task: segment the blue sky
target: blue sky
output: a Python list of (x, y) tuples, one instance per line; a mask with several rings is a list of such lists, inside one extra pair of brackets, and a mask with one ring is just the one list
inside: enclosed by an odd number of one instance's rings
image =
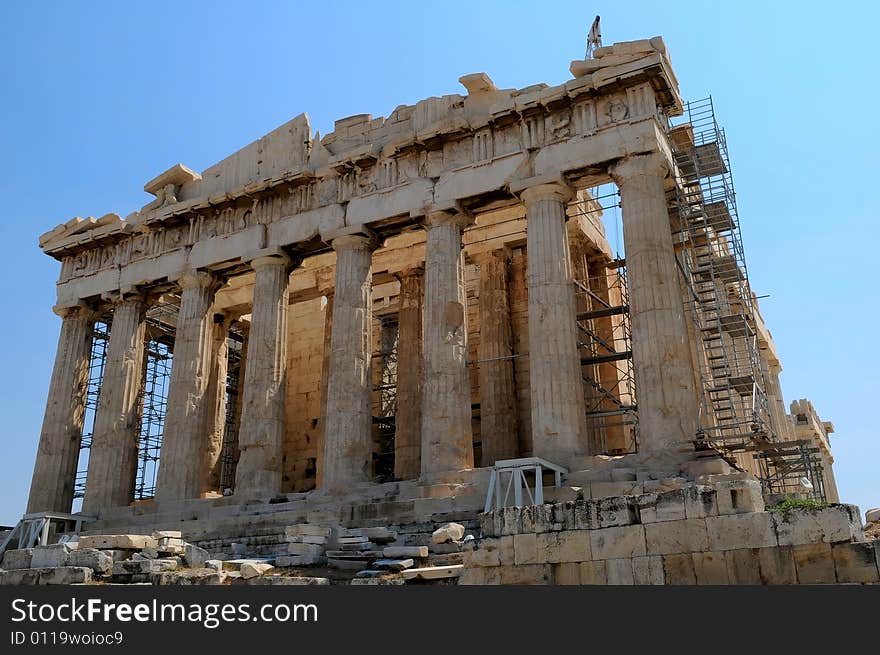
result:
[(601, 14), (605, 42), (664, 36), (686, 99), (714, 96), (717, 115), (727, 130), (752, 285), (763, 296), (762, 311), (774, 335), (785, 370), (782, 379), (786, 400), (808, 397), (838, 429), (833, 438), (838, 483), (843, 499), (866, 508), (880, 505), (880, 442), (872, 409), (877, 398), (878, 257), (875, 243), (880, 142), (875, 42), (880, 13), (877, 3), (745, 2), (398, 2), (19, 2), (6, 6), (0, 32), (0, 126), (3, 268), (0, 284), (5, 340), (0, 379), (0, 524), (12, 524), (24, 510), (60, 321), (50, 312), (59, 265), (38, 250), (37, 236), (76, 215), (126, 214), (148, 201), (142, 184), (178, 161), (199, 171), (305, 110), (322, 134), (332, 129), (334, 119), (358, 113), (386, 115), (397, 105), (460, 90), (458, 76), (485, 70), (500, 87), (521, 87), (542, 81), (555, 85), (569, 79), (569, 61), (583, 56), (585, 35), (595, 14)]

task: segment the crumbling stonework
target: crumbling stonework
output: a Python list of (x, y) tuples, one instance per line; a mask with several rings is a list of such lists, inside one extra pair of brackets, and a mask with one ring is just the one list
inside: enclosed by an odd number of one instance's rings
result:
[[(132, 214), (72, 219), (40, 237), (40, 248), (61, 262), (56, 309), (63, 319), (28, 511), (70, 512), (82, 429), (91, 328), (99, 316), (111, 326), (83, 500), (89, 522), (76, 551), (7, 551), (8, 568), (52, 556), (71, 578), (113, 576), (164, 584), (299, 584), (303, 567), (349, 571), (356, 584), (398, 584), (409, 581), (617, 584), (842, 581), (875, 582), (852, 508), (841, 506), (786, 518), (765, 511), (765, 499), (791, 493), (792, 481), (776, 475), (786, 457), (806, 452), (814, 465), (794, 487), (838, 502), (828, 435), (833, 430), (804, 399), (785, 411), (774, 344), (723, 234), (736, 226), (729, 207), (700, 191), (700, 167), (716, 166), (717, 143), (695, 140), (693, 125), (669, 122), (685, 110), (664, 42), (659, 37), (598, 48), (591, 59), (571, 63), (572, 78), (561, 85), (499, 90), (484, 72), (460, 77), (465, 93), (429, 98), (380, 118), (360, 114), (338, 120), (332, 133), (319, 137), (303, 114), (199, 174), (178, 163), (143, 187), (157, 198)], [(170, 327), (173, 355), (155, 495), (135, 497), (143, 396), (147, 316), (160, 302), (177, 308)], [(490, 471), (498, 461), (539, 456), (566, 471), (539, 505), (485, 509)], [(598, 187), (613, 184), (619, 198), (626, 258), (616, 259), (605, 237)], [(233, 390), (229, 340), (233, 323), (241, 346), (238, 387)], [(707, 304), (714, 324), (699, 327), (695, 301)], [(739, 423), (728, 414), (746, 405), (760, 408)], [(43, 573), (13, 574), (8, 580), (41, 581)], [(730, 358), (749, 361), (755, 370), (737, 371)]]

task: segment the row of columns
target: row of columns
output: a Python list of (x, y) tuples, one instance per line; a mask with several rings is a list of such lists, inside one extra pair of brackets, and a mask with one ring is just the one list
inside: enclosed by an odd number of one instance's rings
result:
[[(414, 380), (401, 379), (398, 450), (399, 471), (429, 479), (445, 472), (473, 468), (470, 384), (467, 359), (467, 329), (463, 271), (462, 231), (473, 219), (458, 212), (436, 211), (423, 217), (427, 243), (424, 273), (401, 277), (401, 358), (419, 358), (419, 366), (401, 366), (401, 371), (416, 371)], [(663, 186), (666, 170), (659, 155), (631, 157), (610, 169), (622, 195), (642, 451), (678, 450), (696, 431), (697, 405)], [(588, 452), (581, 367), (576, 330), (576, 303), (566, 227), (566, 207), (572, 191), (561, 183), (530, 186), (521, 193), (527, 216), (529, 360), (533, 454), (562, 464)], [(371, 256), (380, 243), (367, 233), (341, 235), (330, 241), (337, 255), (323, 438), (322, 488), (337, 490), (369, 481), (371, 445)], [(216, 425), (219, 335), (211, 310), (217, 283), (212, 275), (196, 271), (180, 278), (182, 297), (157, 493), (160, 500), (196, 498), (216, 476), (221, 429)], [(236, 473), (236, 494), (265, 496), (280, 492), (284, 430), (288, 285), (293, 262), (283, 254), (254, 259), (255, 285), (239, 435), (240, 457)], [(102, 393), (97, 414), (84, 503), (85, 512), (130, 503), (137, 455), (137, 399), (142, 372), (146, 304), (143, 297), (121, 298), (114, 314)], [(90, 324), (84, 310), (71, 310), (64, 318), (31, 495), (30, 509), (62, 509), (70, 505), (79, 439), (89, 350)], [(484, 407), (483, 443), (488, 459), (514, 455), (513, 407)], [(481, 385), (513, 385), (508, 347), (493, 350), (486, 344), (479, 357), (496, 363), (485, 367)], [(493, 298), (480, 320), (487, 331), (504, 329), (488, 307), (506, 311), (506, 289), (488, 286), (480, 291)], [(421, 338), (421, 355), (409, 344)], [(484, 341), (510, 344), (508, 336)]]

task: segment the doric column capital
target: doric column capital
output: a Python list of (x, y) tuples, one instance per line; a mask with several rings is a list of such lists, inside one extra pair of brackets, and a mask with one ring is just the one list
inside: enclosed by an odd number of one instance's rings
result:
[(459, 230), (462, 230), (475, 222), (475, 217), (469, 212), (454, 210), (435, 210), (426, 208), (419, 222), (427, 229), (438, 225), (447, 224), (452, 224), (458, 227)]
[(92, 318), (96, 313), (94, 309), (81, 300), (79, 303), (69, 306), (63, 306), (57, 305), (52, 308), (52, 312), (63, 319), (72, 318)]
[(560, 182), (553, 182), (549, 183), (541, 183), (521, 189), (520, 196), (527, 207), (536, 202), (544, 200), (555, 200), (559, 202), (566, 203), (574, 196), (574, 191), (567, 185)]
[(368, 233), (362, 233), (360, 234), (346, 234), (336, 237), (331, 240), (331, 246), (337, 253), (343, 251), (367, 251), (371, 252), (380, 247), (380, 241), (374, 234)]
[(185, 290), (193, 288), (208, 288), (215, 285), (219, 285), (220, 281), (217, 276), (207, 271), (189, 270), (181, 273), (176, 280), (181, 289)]
[(654, 153), (630, 156), (620, 160), (609, 168), (609, 173), (614, 181), (619, 185), (625, 183), (634, 178), (645, 177), (654, 177), (665, 178), (668, 172), (668, 165), (664, 157), (659, 153)]
[(272, 267), (286, 267), (289, 271), (293, 268), (295, 264), (289, 256), (283, 253), (275, 253), (271, 254), (258, 256), (250, 260), (249, 264), (254, 271), (259, 271), (260, 269)]
[(137, 304), (145, 306), (154, 300), (158, 295), (150, 294), (140, 290), (124, 290), (122, 291), (107, 292), (102, 294), (102, 300), (111, 305), (115, 308), (125, 304)]

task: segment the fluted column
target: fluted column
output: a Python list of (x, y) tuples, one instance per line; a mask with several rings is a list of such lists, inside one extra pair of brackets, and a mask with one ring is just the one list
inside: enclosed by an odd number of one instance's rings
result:
[(502, 252), (492, 252), (479, 260), (480, 273), (479, 282), (479, 310), (480, 332), (478, 348), (480, 400), (480, 427), (482, 467), (491, 466), (498, 460), (513, 458), (518, 454), (517, 414), (513, 364), (513, 350), (508, 291), (507, 256)]
[(395, 478), (402, 480), (417, 478), (420, 473), (420, 445), (422, 389), (422, 323), (424, 288), (424, 269), (420, 267), (405, 270), (399, 275), (400, 283), (398, 326), (397, 377), (397, 411), (395, 419)]
[(424, 219), (427, 233), (424, 291), (422, 422), (421, 437), (421, 473), (423, 478), (444, 472), (473, 468), (470, 384), (467, 362), (467, 338), (466, 309), (463, 279), (462, 228), (471, 221), (468, 217), (449, 212), (432, 212)]
[(693, 364), (687, 339), (687, 329), (675, 258), (664, 189), (664, 179), (668, 168), (660, 154), (627, 157), (611, 168), (610, 173), (619, 188), (622, 206), (624, 241), (626, 254), (634, 368), (639, 422), (639, 449), (643, 452), (691, 451), (698, 424), (698, 407), (694, 384)]
[(156, 491), (157, 500), (179, 500), (199, 497), (202, 479), (202, 459), (207, 443), (208, 418), (211, 401), (207, 393), (210, 382), (213, 316), (210, 311), (217, 286), (215, 277), (209, 273), (192, 271), (185, 274), (178, 280), (182, 290), (180, 309), (178, 313), (173, 358)]
[(350, 485), (369, 481), (372, 449), (371, 422), (371, 365), (372, 287), (371, 258), (377, 242), (369, 236), (352, 234), (333, 238), (332, 245), (337, 254), (335, 290), (334, 294), (324, 439), (322, 486), (331, 490), (343, 489)]
[(88, 467), (83, 508), (84, 513), (95, 513), (107, 508), (128, 505), (133, 498), (138, 452), (138, 442), (140, 430), (140, 396), (144, 375), (146, 325), (145, 321), (146, 303), (142, 296), (122, 297), (114, 309), (100, 395), (96, 414)]
[(201, 456), (200, 477), (200, 493), (211, 492), (221, 492), (222, 452), (226, 428), (227, 410), (228, 343), (230, 327), (234, 320), (231, 316), (215, 312), (212, 317), (208, 388), (206, 392), (207, 413), (206, 420), (206, 441)]
[(71, 512), (77, 465), (82, 434), (94, 319), (93, 312), (83, 307), (74, 307), (56, 311), (63, 318), (41, 432), (27, 508), (28, 513), (43, 511)]
[(235, 494), (268, 496), (279, 493), (281, 489), (284, 425), (284, 409), (286, 384), (288, 291), (291, 262), (286, 256), (275, 255), (256, 258), (250, 263), (256, 272), (248, 353), (245, 372), (243, 404), (239, 435), (240, 458), (237, 464)]
[(563, 465), (574, 456), (588, 453), (583, 383), (576, 331), (576, 308), (569, 243), (566, 228), (566, 204), (571, 196), (571, 190), (561, 184), (543, 184), (523, 190), (522, 198), (526, 206), (527, 225), (530, 396), (533, 454)]
[(764, 369), (767, 397), (772, 425), (780, 440), (794, 440), (793, 430), (786, 411), (779, 376), (781, 368), (778, 362), (772, 363), (766, 362), (762, 356), (761, 361), (764, 365)]

